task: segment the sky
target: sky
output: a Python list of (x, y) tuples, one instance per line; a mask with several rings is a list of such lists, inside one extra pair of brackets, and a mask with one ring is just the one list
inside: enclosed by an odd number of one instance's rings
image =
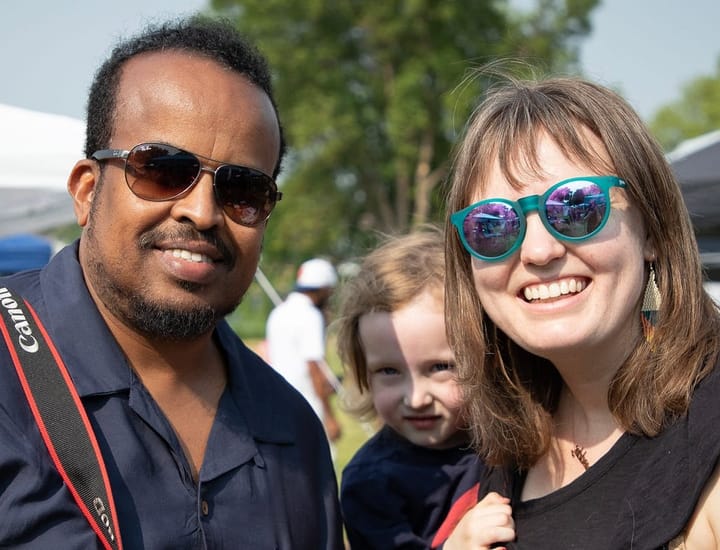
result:
[[(147, 22), (158, 22), (172, 16), (189, 14), (205, 7), (208, 0), (126, 0), (118, 4), (93, 0), (76, 0), (67, 3), (54, 0), (17, 1), (3, 0), (0, 40), (0, 103), (83, 119), (87, 92), (95, 70), (106, 57), (117, 39), (138, 32)], [(713, 74), (720, 54), (720, 33), (717, 26), (720, 19), (720, 0), (601, 0), (601, 5), (593, 13), (593, 33), (581, 43), (581, 65), (587, 77), (619, 90), (647, 122), (661, 106), (680, 98), (682, 87), (696, 77)], [(512, 0), (522, 5), (532, 4), (534, 0)]]

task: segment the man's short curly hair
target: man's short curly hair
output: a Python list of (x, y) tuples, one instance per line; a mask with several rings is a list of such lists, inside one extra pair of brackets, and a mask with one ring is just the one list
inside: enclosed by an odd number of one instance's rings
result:
[(207, 57), (228, 68), (241, 74), (267, 94), (275, 111), (280, 129), (280, 149), (273, 177), (279, 173), (286, 146), (272, 90), (270, 71), (266, 60), (256, 47), (243, 38), (229, 22), (201, 17), (193, 17), (147, 27), (141, 34), (119, 43), (113, 50), (110, 56), (97, 71), (90, 89), (87, 106), (87, 123), (85, 147), (85, 155), (89, 158), (95, 150), (108, 148), (113, 133), (116, 114), (116, 99), (123, 66), (130, 59), (140, 54), (168, 50), (182, 50)]

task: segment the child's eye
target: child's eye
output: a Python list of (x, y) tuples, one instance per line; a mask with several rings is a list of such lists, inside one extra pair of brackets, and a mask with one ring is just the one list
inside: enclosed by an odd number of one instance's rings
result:
[(388, 376), (398, 374), (398, 370), (392, 367), (382, 367), (375, 370), (375, 373)]
[(442, 371), (453, 370), (455, 367), (455, 365), (451, 363), (437, 363), (432, 365), (431, 370), (431, 371), (435, 372)]
[(385, 366), (380, 366), (370, 369), (370, 374), (373, 376), (394, 376), (399, 374), (400, 372), (399, 370), (393, 367)]

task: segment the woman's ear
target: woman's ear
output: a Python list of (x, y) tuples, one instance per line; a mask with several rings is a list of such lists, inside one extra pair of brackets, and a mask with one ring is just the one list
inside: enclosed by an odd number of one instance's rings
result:
[(97, 182), (100, 174), (100, 170), (97, 163), (89, 159), (82, 159), (75, 164), (69, 176), (67, 184), (67, 189), (73, 200), (73, 206), (78, 224), (83, 228), (87, 224)]
[(657, 259), (656, 249), (653, 241), (651, 237), (647, 235), (644, 247), (644, 258), (646, 262), (653, 262)]

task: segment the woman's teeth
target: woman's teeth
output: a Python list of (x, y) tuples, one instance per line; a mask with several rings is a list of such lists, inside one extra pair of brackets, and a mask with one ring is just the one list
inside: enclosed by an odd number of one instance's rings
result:
[(582, 280), (570, 279), (563, 279), (562, 281), (545, 284), (540, 284), (526, 287), (524, 290), (524, 296), (527, 301), (541, 300), (558, 297), (564, 295), (581, 292), (586, 287), (586, 283)]

